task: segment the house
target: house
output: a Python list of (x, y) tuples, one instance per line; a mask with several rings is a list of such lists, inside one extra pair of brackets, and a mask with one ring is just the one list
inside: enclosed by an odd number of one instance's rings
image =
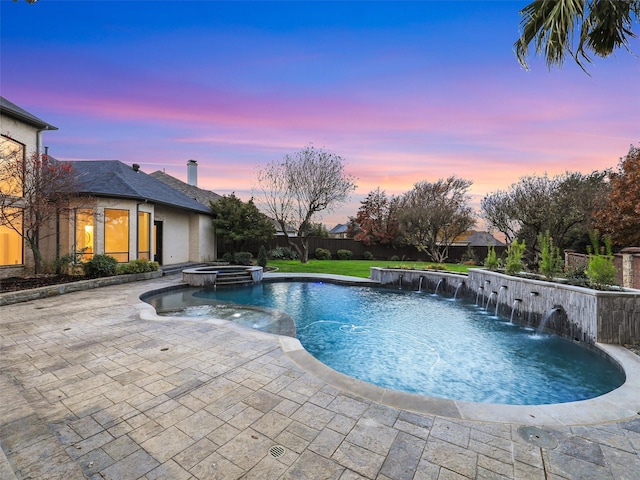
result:
[[(85, 260), (96, 254), (109, 254), (122, 263), (137, 259), (157, 260), (161, 265), (211, 261), (215, 259), (216, 246), (208, 200), (219, 196), (190, 185), (188, 190), (172, 187), (167, 174), (160, 175), (163, 181), (143, 172), (138, 164), (128, 165), (116, 160), (64, 162), (71, 164), (78, 181), (71, 202), (55, 221), (46, 227), (51, 235), (43, 235), (40, 247), (43, 257), (49, 261), (71, 252), (82, 252)], [(22, 156), (42, 152), (42, 132), (57, 129), (5, 99), (1, 98), (1, 162), (9, 150), (18, 151)], [(30, 272), (33, 266), (33, 260), (20, 235), (5, 225), (0, 225), (0, 277), (23, 275)], [(179, 184), (185, 183), (174, 179)]]
[(328, 237), (331, 238), (343, 238), (341, 239), (347, 238), (348, 229), (348, 225), (346, 224), (338, 224), (332, 228), (328, 233)]
[(78, 199), (70, 212), (66, 230), (59, 236), (63, 251), (82, 250), (90, 254), (94, 251), (112, 256), (120, 262), (127, 262), (134, 259), (154, 260), (163, 265), (191, 262), (207, 262), (215, 259), (215, 237), (208, 206), (143, 172), (138, 164), (128, 165), (116, 160), (69, 161), (79, 178)]
[[(41, 154), (43, 149), (42, 136), (43, 132), (57, 129), (58, 128), (44, 121), (4, 98), (0, 96), (0, 162), (11, 155), (18, 155), (22, 158), (35, 154)], [(24, 242), (21, 236), (11, 228), (0, 221), (0, 277), (5, 277), (23, 274), (25, 262), (32, 265), (33, 261), (25, 250)], [(10, 192), (7, 185), (0, 184), (0, 194), (11, 194), (14, 198), (23, 196), (20, 192)], [(18, 201), (17, 206), (21, 206)]]

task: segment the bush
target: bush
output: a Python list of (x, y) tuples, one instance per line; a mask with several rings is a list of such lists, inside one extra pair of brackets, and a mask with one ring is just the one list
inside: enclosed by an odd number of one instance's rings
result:
[(109, 276), (113, 276), (117, 274), (117, 269), (118, 263), (116, 259), (110, 256), (102, 254), (98, 254), (93, 256), (90, 260), (83, 264), (84, 273), (87, 277), (94, 278)]
[(371, 252), (367, 251), (366, 250), (363, 254), (363, 259), (366, 260), (373, 260), (374, 258), (373, 254)]
[(222, 257), (222, 260), (227, 263), (233, 263), (233, 254), (229, 252), (225, 252)]
[(275, 260), (296, 260), (298, 257), (297, 253), (291, 249), (287, 247), (278, 247), (271, 250), (268, 254), (268, 258)]
[(351, 251), (347, 249), (339, 249), (337, 252), (337, 256), (339, 260), (349, 260), (351, 259), (353, 255), (352, 251)]
[(330, 260), (332, 256), (330, 251), (326, 249), (322, 248), (317, 248), (315, 251), (315, 258), (319, 260)]
[(240, 265), (247, 266), (252, 265), (252, 261), (253, 255), (249, 252), (237, 252), (233, 254), (233, 260), (235, 264)]
[(463, 254), (461, 258), (461, 262), (465, 265), (475, 265), (479, 262), (478, 261), (476, 254), (472, 246), (468, 245), (466, 250), (464, 254)]
[(128, 274), (132, 274), (150, 272), (159, 270), (159, 264), (145, 259), (137, 259), (133, 260), (126, 264), (118, 264), (116, 269), (117, 275)]
[(539, 235), (538, 240), (541, 248), (540, 259), (538, 263), (539, 273), (545, 276), (546, 279), (551, 280), (557, 273), (561, 271), (562, 265), (562, 257), (561, 259), (559, 248), (553, 245), (553, 241), (548, 230), (547, 230), (545, 235)]
[(262, 244), (259, 249), (259, 250), (257, 258), (257, 265), (258, 265), (264, 268), (267, 266), (268, 261), (266, 249)]
[(490, 270), (496, 270), (498, 267), (498, 259), (493, 245), (489, 245), (488, 250), (487, 256), (485, 259), (484, 264), (485, 268), (489, 269)]
[(585, 272), (592, 287), (598, 289), (603, 289), (616, 283), (615, 269), (614, 264), (614, 258), (612, 253), (611, 238), (605, 236), (605, 246), (600, 254), (601, 249), (598, 240), (598, 233), (597, 231), (590, 235), (592, 241), (593, 249), (588, 248), (589, 254), (588, 266)]
[(393, 255), (390, 259), (390, 261), (398, 261), (400, 260), (399, 256), (395, 255)]
[(513, 275), (518, 273), (522, 271), (524, 267), (522, 261), (526, 245), (524, 239), (520, 242), (516, 239), (508, 246), (506, 264), (505, 268), (508, 275)]

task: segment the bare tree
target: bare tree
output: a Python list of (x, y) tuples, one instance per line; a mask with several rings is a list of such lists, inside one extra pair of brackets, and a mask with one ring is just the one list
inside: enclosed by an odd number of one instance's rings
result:
[(434, 183), (423, 181), (416, 183), (413, 188), (402, 196), (399, 218), (401, 230), (407, 242), (415, 246), (418, 250), (426, 253), (436, 262), (444, 262), (448, 256), (448, 249), (457, 238), (475, 225), (475, 216), (472, 209), (469, 205), (470, 198), (466, 193), (473, 182), (452, 176), (446, 179), (440, 179)]
[(57, 161), (44, 154), (35, 153), (28, 155), (17, 149), (3, 148), (0, 160), (0, 224), (9, 227), (22, 237), (33, 254), (35, 275), (40, 273), (43, 259), (40, 248), (41, 240), (56, 233), (55, 222), (61, 213), (69, 208), (69, 200), (77, 190), (77, 176), (73, 170), (71, 164)]
[(321, 212), (333, 210), (347, 200), (349, 195), (356, 187), (353, 177), (345, 173), (343, 158), (335, 154), (309, 146), (292, 155), (286, 155), (282, 161), (274, 161), (257, 172), (258, 186), (267, 214), (274, 218), (283, 233), (292, 228), (297, 231), (297, 238), (287, 237), (289, 245), (297, 252), (302, 263), (306, 263), (309, 257), (308, 246), (308, 238), (313, 228), (313, 222), (319, 221)]

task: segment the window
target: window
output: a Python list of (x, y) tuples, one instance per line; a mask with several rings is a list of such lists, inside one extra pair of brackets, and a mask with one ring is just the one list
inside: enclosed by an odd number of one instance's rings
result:
[(138, 212), (138, 248), (137, 259), (143, 259), (150, 260), (150, 247), (151, 243), (150, 232), (150, 226), (151, 214), (147, 212)]
[(0, 139), (0, 192), (4, 195), (16, 197), (22, 197), (23, 179), (21, 173), (21, 164), (18, 162), (24, 162), (25, 154), (25, 146), (3, 135)]
[[(8, 225), (0, 224), (0, 266), (19, 265), (23, 264), (23, 247), (24, 243), (21, 235)], [(17, 216), (12, 220), (12, 224), (21, 229), (21, 217)], [(20, 210), (18, 209), (13, 210), (19, 214)]]
[(104, 213), (105, 217), (105, 254), (114, 257), (118, 262), (125, 263), (129, 261), (129, 211), (117, 209), (105, 209)]
[(94, 253), (94, 213), (92, 209), (77, 209), (75, 212), (75, 251), (83, 253), (78, 257), (82, 261), (87, 261), (91, 259)]

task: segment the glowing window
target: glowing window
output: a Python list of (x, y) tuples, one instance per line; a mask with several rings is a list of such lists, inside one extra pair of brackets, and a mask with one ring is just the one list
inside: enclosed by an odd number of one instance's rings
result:
[(25, 146), (3, 135), (0, 139), (0, 192), (4, 195), (16, 197), (22, 197), (23, 179), (20, 173), (20, 162), (24, 162), (25, 150)]
[[(0, 266), (23, 265), (23, 247), (24, 243), (22, 237), (16, 230), (0, 220)], [(16, 209), (12, 212), (9, 208), (7, 211), (8, 216), (12, 217), (11, 224), (20, 231), (22, 227), (21, 220), (21, 210)]]
[(138, 212), (138, 248), (137, 259), (143, 259), (150, 260), (150, 247), (151, 243), (150, 228), (150, 224), (151, 214), (147, 212)]
[(79, 257), (82, 261), (86, 261), (92, 258), (94, 251), (94, 213), (92, 209), (77, 209), (75, 212), (75, 252), (83, 252)]
[(105, 217), (105, 254), (114, 257), (118, 262), (125, 263), (129, 261), (129, 211), (118, 209), (105, 209), (104, 213)]

